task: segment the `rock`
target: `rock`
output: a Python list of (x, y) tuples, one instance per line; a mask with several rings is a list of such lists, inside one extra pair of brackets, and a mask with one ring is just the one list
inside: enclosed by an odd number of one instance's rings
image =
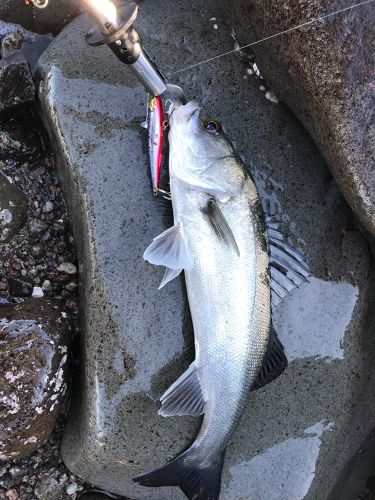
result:
[(35, 162), (41, 159), (41, 153), (44, 149), (39, 132), (34, 122), (30, 118), (30, 114), (21, 109), (16, 112), (13, 110), (11, 115), (8, 114), (0, 116), (0, 161), (13, 165), (20, 165), (26, 162)]
[(65, 287), (65, 289), (69, 291), (69, 292), (73, 292), (77, 287), (77, 283), (75, 282), (72, 282), (68, 283)]
[(4, 176), (0, 174), (0, 243), (8, 243), (19, 231), (26, 222), (27, 214), (27, 200), (23, 192), (19, 189)]
[(44, 250), (43, 246), (39, 243), (35, 244), (31, 247), (31, 253), (33, 257), (39, 257), (43, 254)]
[(38, 219), (31, 219), (28, 225), (29, 233), (32, 238), (37, 238), (47, 231), (48, 227), (49, 227), (47, 223), (42, 221)]
[(39, 57), (52, 40), (53, 38), (50, 34), (46, 35), (40, 35), (26, 30), (17, 24), (5, 23), (0, 20), (0, 37), (3, 62), (9, 63), (16, 58), (26, 60), (34, 73)]
[(20, 468), (16, 466), (9, 468), (9, 472), (12, 478), (17, 478), (23, 475), (23, 470)]
[(18, 279), (14, 278), (9, 278), (8, 281), (9, 291), (10, 295), (11, 295), (15, 297), (29, 297), (32, 295), (33, 291), (33, 284), (25, 280)]
[(1, 41), (1, 45), (2, 57), (6, 56), (9, 53), (20, 50), (21, 49), (24, 42), (24, 38), (21, 32), (15, 31), (9, 33), (3, 37)]
[(44, 293), (41, 287), (34, 287), (32, 293), (32, 297), (35, 298), (42, 298), (44, 295)]
[(68, 495), (72, 495), (76, 493), (78, 485), (76, 483), (72, 483), (66, 488), (66, 492)]
[(47, 292), (47, 293), (52, 291), (53, 290), (51, 282), (49, 280), (45, 280), (42, 284), (42, 288), (43, 292)]
[(67, 348), (69, 337), (69, 328), (59, 302), (48, 299), (31, 299), (19, 304), (0, 305), (1, 328), (0, 337), (0, 406), (0, 460), (20, 459), (30, 454), (48, 438), (56, 421), (66, 388), (65, 377), (67, 362)]
[(48, 201), (44, 204), (43, 208), (43, 212), (45, 213), (49, 213), (52, 212), (54, 208), (54, 204), (50, 201)]
[[(374, 7), (372, 2), (325, 19), (253, 46), (258, 66), (275, 94), (293, 110), (311, 135), (327, 162), (349, 204), (368, 229), (375, 235), (375, 191), (374, 150), (375, 134), (373, 125), (374, 93), (373, 87), (375, 66), (373, 38)], [(240, 39), (247, 42), (258, 40), (333, 12), (339, 8), (327, 0), (294, 0), (288, 3), (258, 0), (244, 1), (230, 13), (228, 22), (234, 27)]]
[(67, 262), (63, 262), (57, 267), (57, 271), (61, 272), (66, 274), (73, 275), (77, 273), (77, 269), (75, 265), (71, 263)]
[(17, 500), (19, 497), (16, 489), (12, 489), (7, 491), (6, 490), (5, 496), (10, 500)]
[(0, 112), (20, 105), (33, 102), (35, 98), (35, 87), (31, 71), (27, 61), (17, 61), (2, 67), (0, 63)]
[[(129, 498), (179, 500), (185, 498), (179, 488), (141, 488), (131, 478), (166, 463), (191, 443), (200, 425), (199, 419), (184, 417), (165, 419), (157, 415), (160, 396), (191, 363), (194, 356), (192, 329), (183, 281), (176, 280), (157, 292), (164, 270), (144, 264), (142, 255), (149, 242), (166, 228), (164, 218), (155, 207), (145, 160), (146, 135), (138, 126), (143, 120), (147, 96), (129, 71), (117, 62), (106, 47), (89, 49), (81, 39), (90, 25), (81, 17), (66, 27), (43, 56), (39, 70), (41, 108), (59, 160), (60, 176), (70, 209), (81, 274), (80, 296), (84, 367), (81, 380), (74, 385), (74, 400), (63, 442), (63, 459), (73, 473), (98, 487)], [(375, 354), (374, 333), (374, 279), (368, 246), (317, 149), (301, 125), (283, 104), (275, 105), (264, 97), (255, 78), (244, 79), (244, 67), (236, 58), (229, 56), (178, 75), (189, 97), (201, 100), (210, 116), (218, 117), (254, 175), (267, 214), (276, 215), (290, 224), (292, 241), (303, 249), (315, 277), (295, 291), (279, 309), (274, 321), (290, 361), (283, 375), (263, 389), (249, 394), (243, 416), (228, 446), (223, 472), (222, 499), (310, 500), (327, 498), (337, 478), (375, 423), (375, 379), (371, 376)], [(225, 24), (227, 11), (214, 0), (205, 1), (206, 17), (201, 15), (201, 1), (195, 0), (189, 4), (189, 23), (186, 23), (186, 4), (166, 0), (156, 9), (146, 2), (136, 26), (145, 34), (145, 46), (165, 70), (172, 71), (204, 59), (232, 47), (229, 24)], [(218, 30), (213, 30), (206, 19), (217, 17)]]
[(39, 9), (30, 4), (26, 6), (24, 0), (3, 0), (0, 6), (0, 19), (8, 23), (17, 23), (34, 32), (41, 33), (57, 33), (67, 23), (73, 18), (78, 11), (80, 4), (79, 0), (49, 0), (49, 5), (44, 9)]

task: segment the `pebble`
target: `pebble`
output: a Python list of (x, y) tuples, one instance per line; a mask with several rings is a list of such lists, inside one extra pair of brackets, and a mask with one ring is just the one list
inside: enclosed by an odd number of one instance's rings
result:
[(66, 492), (68, 495), (72, 495), (76, 493), (77, 491), (77, 487), (78, 487), (77, 483), (72, 483), (66, 488)]
[(35, 277), (37, 276), (38, 272), (36, 268), (34, 267), (29, 270), (29, 275)]
[(18, 494), (16, 489), (13, 489), (6, 491), (5, 496), (10, 500), (17, 500), (18, 498)]
[(20, 477), (23, 473), (22, 469), (16, 466), (9, 468), (9, 472), (12, 478), (16, 478)]
[(43, 292), (51, 292), (53, 288), (52, 289), (52, 284), (49, 280), (45, 280), (42, 284), (42, 288)]
[(65, 287), (67, 291), (72, 292), (77, 288), (77, 283), (75, 282), (72, 282), (68, 283)]
[(45, 213), (49, 213), (52, 212), (54, 208), (54, 204), (50, 201), (48, 201), (44, 204), (43, 208), (43, 212)]
[(32, 297), (35, 298), (40, 298), (44, 297), (44, 293), (41, 287), (34, 286), (32, 293)]
[(38, 244), (34, 244), (31, 249), (31, 253), (34, 257), (38, 257), (42, 255), (43, 253), (43, 247), (42, 245), (37, 243)]
[(62, 262), (57, 268), (58, 271), (66, 274), (73, 275), (77, 273), (77, 269), (75, 265), (71, 263), (67, 262)]
[(279, 102), (279, 100), (272, 91), (268, 90), (265, 94), (266, 99), (267, 99), (272, 102), (276, 104), (280, 103)]
[(29, 222), (28, 226), (29, 228), (29, 232), (31, 236), (38, 236), (44, 233), (48, 228), (48, 224), (44, 222), (37, 219), (33, 219)]

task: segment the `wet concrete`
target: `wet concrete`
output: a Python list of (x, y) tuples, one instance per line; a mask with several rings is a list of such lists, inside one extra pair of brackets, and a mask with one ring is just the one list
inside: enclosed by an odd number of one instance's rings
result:
[[(176, 280), (158, 293), (162, 270), (143, 263), (142, 253), (153, 237), (164, 229), (163, 216), (155, 209), (147, 168), (144, 132), (135, 125), (143, 120), (147, 96), (124, 66), (119, 65), (106, 48), (88, 49), (82, 40), (89, 23), (79, 18), (64, 30), (43, 56), (39, 73), (42, 110), (59, 158), (60, 173), (74, 223), (80, 267), (83, 357), (81, 375), (63, 445), (63, 458), (71, 470), (97, 486), (131, 498), (174, 500), (184, 497), (176, 488), (146, 489), (132, 483), (131, 477), (169, 461), (193, 440), (200, 422), (191, 418), (158, 418), (159, 396), (186, 369), (193, 356), (191, 326), (183, 283)], [(375, 385), (371, 372), (375, 351), (371, 298), (373, 286), (372, 263), (368, 246), (316, 147), (295, 117), (283, 106), (267, 102), (256, 81), (245, 77), (243, 67), (234, 56), (196, 69), (179, 77), (189, 97), (199, 99), (211, 115), (219, 118), (255, 177), (266, 212), (277, 216), (290, 225), (292, 241), (303, 249), (315, 278), (294, 292), (278, 310), (274, 321), (291, 364), (278, 380), (250, 395), (245, 412), (229, 445), (223, 472), (222, 498), (226, 500), (250, 499), (289, 500), (326, 498), (343, 470), (375, 423), (374, 408)], [(209, 19), (219, 16), (217, 2), (197, 2), (191, 2), (187, 18), (185, 2), (165, 2), (156, 9), (153, 3), (145, 5), (139, 25), (150, 52), (154, 52), (162, 68), (186, 66), (198, 53), (203, 60), (218, 49), (232, 48), (232, 41), (220, 24), (216, 30)]]

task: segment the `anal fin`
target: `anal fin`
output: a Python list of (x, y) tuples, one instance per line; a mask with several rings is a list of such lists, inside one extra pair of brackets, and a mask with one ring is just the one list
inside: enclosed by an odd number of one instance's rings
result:
[(272, 326), (271, 333), (266, 353), (264, 357), (263, 364), (260, 370), (257, 378), (252, 386), (252, 390), (258, 389), (266, 385), (276, 379), (284, 371), (288, 364), (287, 358), (286, 358), (283, 346)]
[(195, 363), (192, 363), (186, 372), (183, 373), (177, 380), (163, 395), (160, 399), (162, 406), (158, 413), (162, 416), (180, 416), (184, 415), (197, 416), (201, 415), (204, 411), (204, 405), (205, 403)]

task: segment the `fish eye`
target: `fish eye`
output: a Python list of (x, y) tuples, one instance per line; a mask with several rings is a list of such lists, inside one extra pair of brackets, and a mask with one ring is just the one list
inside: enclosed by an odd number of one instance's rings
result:
[(204, 123), (204, 127), (210, 132), (218, 133), (221, 129), (221, 124), (217, 120), (209, 119)]

